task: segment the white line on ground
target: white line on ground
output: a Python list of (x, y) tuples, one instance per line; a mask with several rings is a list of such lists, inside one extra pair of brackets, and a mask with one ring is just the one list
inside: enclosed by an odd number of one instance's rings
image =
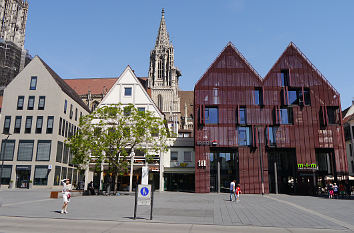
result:
[(316, 211), (309, 209), (306, 208), (296, 204), (283, 200), (278, 199), (267, 195), (265, 195), (265, 197), (283, 203), (294, 207), (312, 214), (320, 217), (327, 220), (344, 227), (351, 230), (352, 231), (354, 231), (354, 225), (353, 225), (328, 216), (320, 213)]
[(22, 202), (10, 203), (1, 205), (4, 206), (2, 207), (12, 206), (24, 204), (31, 203), (41, 202), (50, 200), (54, 200), (49, 198), (48, 198), (46, 199), (37, 200), (27, 201)]

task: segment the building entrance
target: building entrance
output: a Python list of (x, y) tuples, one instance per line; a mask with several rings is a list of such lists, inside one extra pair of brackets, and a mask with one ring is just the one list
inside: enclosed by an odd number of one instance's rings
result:
[(16, 187), (19, 188), (29, 188), (30, 177), (31, 171), (31, 167), (29, 166), (17, 166), (16, 169)]
[(296, 160), (296, 149), (274, 149), (269, 151), (268, 152), (268, 165), (269, 187), (269, 192), (276, 193), (277, 188), (279, 193), (283, 193), (288, 194), (295, 193), (296, 171), (297, 167)]
[(234, 180), (239, 181), (239, 155), (237, 149), (216, 149), (211, 151), (210, 156), (210, 192), (229, 192), (230, 183)]

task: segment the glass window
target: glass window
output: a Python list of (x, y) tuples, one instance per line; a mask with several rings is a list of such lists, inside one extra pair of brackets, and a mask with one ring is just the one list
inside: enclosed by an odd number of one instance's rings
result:
[(251, 144), (251, 138), (250, 131), (250, 127), (238, 127), (238, 145), (241, 146), (250, 146)]
[(73, 106), (74, 105), (70, 104), (70, 111), (69, 116), (71, 120), (73, 116)]
[(205, 110), (205, 124), (218, 124), (218, 108), (216, 107), (206, 107)]
[(32, 121), (33, 117), (31, 116), (27, 116), (26, 118), (25, 129), (25, 133), (31, 133)]
[(33, 140), (20, 140), (19, 143), (18, 147), (18, 151), (17, 160), (20, 161), (32, 161), (33, 152), (33, 148), (34, 142)]
[(299, 96), (298, 95), (299, 91), (293, 90), (289, 90), (288, 92), (289, 104), (291, 105), (295, 105), (299, 104), (299, 98), (298, 98)]
[(126, 87), (124, 88), (125, 92), (124, 90), (124, 96), (132, 96), (132, 88), (130, 87)]
[(65, 136), (65, 128), (66, 122), (63, 118), (62, 126), (62, 130), (61, 135), (64, 136)]
[(34, 183), (34, 185), (47, 185), (48, 175), (48, 166), (35, 166)]
[(353, 153), (352, 144), (349, 144), (349, 155), (352, 156), (353, 156)]
[(57, 146), (56, 162), (60, 162), (60, 163), (62, 162), (63, 148), (63, 142), (58, 141)]
[(292, 110), (291, 108), (281, 108), (280, 110), (279, 108), (280, 122), (282, 124), (291, 124), (293, 123)]
[(62, 119), (60, 116), (59, 125), (59, 130), (58, 135), (61, 135), (62, 125)]
[(36, 160), (39, 161), (49, 161), (50, 159), (51, 145), (51, 141), (49, 140), (40, 140), (38, 141), (37, 150), (37, 155)]
[(246, 108), (242, 107), (241, 107), (239, 111), (240, 116), (240, 120), (239, 123), (242, 124), (247, 124), (247, 113)]
[(27, 109), (29, 110), (33, 110), (34, 108), (35, 96), (29, 96), (28, 105)]
[[(13, 161), (14, 150), (15, 144), (15, 140), (7, 140), (7, 143), (5, 139), (3, 139), (2, 142), (1, 155), (4, 161)], [(6, 149), (5, 147), (6, 144)]]
[(54, 182), (54, 185), (60, 185), (61, 177), (60, 178), (61, 174), (61, 167), (59, 166), (55, 166)]
[(69, 181), (72, 181), (72, 168), (68, 168), (67, 178), (71, 180)]
[(308, 88), (304, 88), (303, 92), (302, 90), (299, 90), (298, 92), (299, 104), (302, 105), (304, 105), (302, 104), (309, 106), (307, 105), (311, 105), (310, 94), (310, 90)]
[(21, 129), (22, 116), (16, 116), (15, 121), (14, 133), (20, 133)]
[(69, 148), (66, 143), (65, 145), (64, 143), (64, 147), (63, 162), (61, 162), (67, 164), (68, 162)]
[(36, 127), (36, 133), (38, 134), (42, 133), (43, 118), (42, 116), (38, 116), (37, 118)]
[(36, 76), (32, 76), (31, 79), (30, 86), (30, 90), (36, 90), (37, 81), (37, 77)]
[(4, 124), (3, 133), (4, 134), (9, 134), (11, 122), (11, 116), (5, 116)]
[(339, 109), (338, 107), (328, 106), (327, 108), (328, 124), (339, 124), (340, 120), (339, 119), (339, 113), (338, 109)]
[(66, 167), (62, 167), (62, 178), (60, 179), (63, 179), (67, 178), (67, 168)]
[(45, 106), (45, 96), (40, 96), (39, 99), (38, 106), (38, 110), (44, 110)]
[(48, 134), (52, 134), (53, 132), (54, 120), (54, 116), (48, 116), (47, 121), (47, 128), (46, 133)]
[(66, 114), (67, 110), (67, 100), (65, 100), (64, 107), (64, 114)]
[(171, 161), (178, 161), (178, 152), (172, 151), (171, 152)]
[(278, 127), (268, 127), (268, 134), (266, 138), (266, 139), (268, 142), (268, 146), (272, 146), (276, 145), (276, 132), (277, 134)]
[(78, 113), (78, 109), (76, 107), (75, 109), (75, 121), (77, 121)]
[(259, 88), (258, 88), (254, 90), (254, 104), (257, 105), (263, 105), (263, 97), (262, 90)]
[(3, 165), (2, 172), (1, 181), (0, 181), (2, 185), (8, 185), (10, 184), (11, 176), (12, 169), (12, 165)]
[(137, 108), (139, 112), (145, 112), (145, 107), (139, 107)]
[(184, 162), (192, 162), (192, 152), (190, 151), (184, 151)]
[(23, 110), (24, 102), (24, 96), (19, 96), (18, 99), (17, 106), (17, 110)]
[(289, 70), (287, 69), (285, 70), (281, 70), (281, 85), (284, 86), (289, 86)]

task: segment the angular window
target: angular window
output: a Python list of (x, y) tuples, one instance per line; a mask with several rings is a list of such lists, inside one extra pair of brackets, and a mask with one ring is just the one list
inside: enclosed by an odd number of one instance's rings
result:
[(19, 143), (18, 147), (18, 151), (17, 160), (20, 161), (32, 161), (33, 154), (33, 150), (34, 142), (33, 140), (20, 140)]
[(178, 152), (173, 151), (169, 152), (171, 153), (171, 161), (175, 162), (178, 161)]
[(48, 166), (37, 166), (39, 165), (35, 166), (34, 181), (33, 185), (47, 185), (49, 171), (48, 173)]
[(24, 102), (24, 96), (20, 96), (18, 97), (17, 106), (17, 110), (23, 110)]
[(35, 133), (38, 134), (42, 133), (43, 119), (43, 117), (42, 116), (38, 116), (37, 118), (36, 125), (36, 129)]
[(69, 116), (71, 120), (73, 116), (73, 106), (71, 103), (70, 107), (70, 111)]
[(25, 133), (27, 134), (31, 133), (32, 123), (32, 121), (33, 117), (31, 116), (27, 116), (26, 118), (25, 129)]
[(279, 110), (279, 114), (280, 124), (293, 124), (293, 115), (292, 108), (280, 108)]
[(263, 105), (263, 96), (262, 89), (260, 88), (256, 88), (254, 91), (254, 104), (257, 105)]
[(61, 167), (59, 166), (55, 166), (54, 182), (54, 185), (60, 185), (60, 181), (61, 179), (60, 180), (61, 176), (60, 178), (61, 174)]
[(78, 113), (78, 109), (76, 107), (75, 112), (75, 121), (77, 121)]
[(29, 110), (33, 110), (34, 108), (35, 96), (29, 96), (28, 104), (27, 109)]
[(138, 112), (145, 112), (145, 107), (139, 107), (137, 108)]
[(276, 144), (276, 136), (278, 128), (279, 127), (269, 127), (265, 130), (267, 130), (266, 133), (267, 146), (275, 146)]
[(242, 107), (240, 107), (239, 111), (239, 115), (240, 119), (239, 120), (239, 124), (247, 124), (247, 113), (246, 108)]
[(62, 125), (62, 119), (60, 116), (59, 124), (59, 128), (58, 135), (61, 135)]
[(289, 89), (288, 94), (289, 105), (295, 105), (299, 104), (299, 100), (298, 91), (294, 90), (290, 90)]
[(67, 110), (67, 100), (65, 100), (64, 107), (64, 114), (66, 114)]
[(57, 155), (55, 159), (56, 162), (61, 163), (63, 159), (63, 143), (59, 141), (58, 140), (57, 151)]
[(61, 171), (62, 175), (62, 178), (60, 179), (64, 179), (67, 178), (67, 168), (66, 167), (62, 167), (62, 173)]
[(3, 185), (8, 185), (10, 184), (12, 168), (12, 165), (3, 165), (2, 170), (2, 174), (0, 182)]
[(216, 107), (206, 107), (205, 110), (205, 124), (218, 124), (218, 108)]
[(49, 140), (39, 140), (38, 142), (37, 149), (37, 153), (36, 160), (39, 161), (49, 161), (50, 159), (51, 145), (51, 141)]
[(132, 88), (130, 87), (125, 87), (124, 90), (124, 96), (132, 96)]
[(327, 109), (327, 114), (328, 124), (339, 124), (340, 120), (339, 115), (339, 108), (335, 106), (328, 106)]
[(238, 145), (241, 146), (250, 146), (251, 144), (251, 140), (250, 127), (238, 127)]
[(281, 70), (281, 84), (284, 88), (284, 86), (289, 86), (289, 70), (287, 69), (285, 70)]
[(30, 90), (36, 90), (37, 82), (37, 77), (36, 76), (32, 76), (31, 79), (30, 86)]
[(63, 155), (63, 159), (62, 163), (63, 163), (67, 164), (68, 162), (69, 148), (66, 143), (65, 145), (64, 143), (64, 148), (63, 153), (64, 151)]
[(62, 125), (62, 130), (61, 134), (64, 138), (65, 134), (65, 127), (66, 123), (64, 122), (66, 122), (63, 118)]
[(184, 151), (184, 162), (192, 162), (192, 152), (190, 151)]
[(5, 116), (4, 124), (3, 133), (4, 134), (9, 134), (11, 122), (11, 116)]
[(47, 126), (46, 133), (48, 134), (52, 134), (53, 132), (54, 120), (54, 116), (48, 116), (47, 122)]
[(22, 116), (16, 116), (15, 121), (14, 133), (20, 133), (21, 129)]
[[(13, 161), (14, 151), (15, 144), (15, 140), (7, 140), (6, 142), (5, 138), (3, 141), (2, 139), (2, 145), (1, 152), (2, 160), (7, 161)], [(5, 147), (6, 144), (6, 149)]]
[(38, 110), (44, 110), (45, 106), (45, 96), (40, 96), (39, 99), (38, 106)]

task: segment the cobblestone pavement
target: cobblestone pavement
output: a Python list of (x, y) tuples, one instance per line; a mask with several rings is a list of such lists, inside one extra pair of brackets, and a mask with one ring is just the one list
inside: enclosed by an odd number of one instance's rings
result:
[[(229, 194), (203, 194), (168, 192), (160, 193), (156, 192), (154, 201), (153, 222), (187, 224), (209, 224), (223, 226), (238, 226), (261, 227), (273, 227), (281, 229), (325, 229), (341, 231), (354, 231), (354, 200), (330, 200), (322, 198), (299, 196), (277, 195), (242, 195), (239, 203), (229, 201)], [(82, 220), (98, 220), (128, 222), (133, 222), (134, 196), (130, 195), (112, 196), (82, 196), (72, 198), (69, 208), (69, 214), (63, 215), (58, 213), (62, 203), (62, 199), (49, 199), (49, 191), (0, 191), (0, 199), (4, 200), (0, 211), (0, 216), (11, 216), (39, 218)], [(149, 217), (149, 208), (138, 206), (138, 221), (146, 221)]]

